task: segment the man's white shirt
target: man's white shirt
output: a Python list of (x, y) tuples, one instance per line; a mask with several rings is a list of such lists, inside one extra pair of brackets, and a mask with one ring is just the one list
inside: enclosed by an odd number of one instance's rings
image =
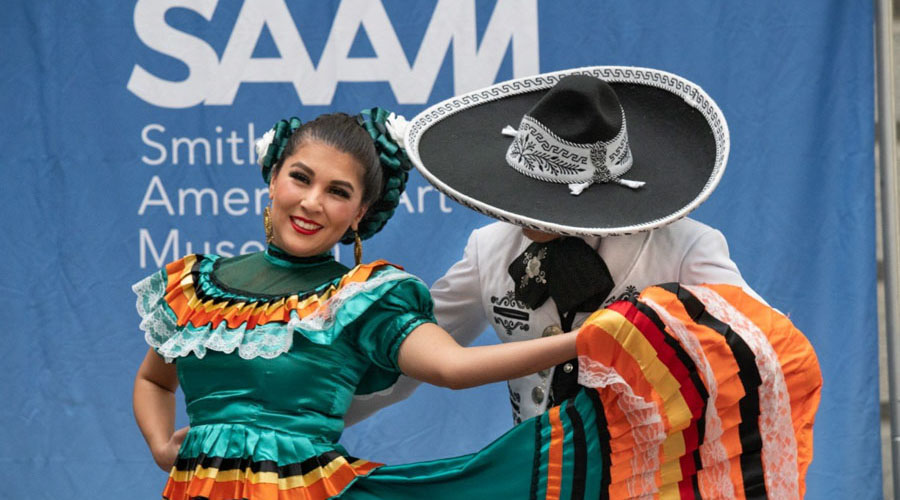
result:
[[(431, 288), (438, 324), (445, 329), (462, 345), (468, 345), (490, 325), (502, 342), (526, 340), (561, 332), (559, 315), (552, 297), (534, 311), (514, 298), (515, 283), (508, 273), (508, 266), (532, 243), (517, 226), (497, 221), (471, 233), (463, 255)], [(741, 286), (753, 296), (759, 298), (746, 283), (729, 255), (726, 240), (720, 232), (702, 223), (686, 218), (661, 228), (631, 235), (584, 238), (585, 242), (597, 251), (608, 267), (615, 286), (604, 302), (604, 306), (618, 300), (636, 297), (642, 289), (655, 284), (673, 282), (687, 284), (720, 283)], [(509, 381), (510, 401), (516, 423), (546, 411), (553, 373), (552, 369)], [(357, 398), (345, 418), (348, 424), (355, 423), (381, 408), (408, 397), (419, 383), (402, 375), (392, 388), (379, 394)], [(572, 327), (579, 327), (591, 313), (578, 313)]]

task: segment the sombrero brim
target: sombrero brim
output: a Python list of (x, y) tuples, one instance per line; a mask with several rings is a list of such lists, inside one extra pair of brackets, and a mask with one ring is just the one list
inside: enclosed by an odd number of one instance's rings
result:
[[(726, 165), (729, 149), (729, 134), (725, 120), (715, 102), (698, 86), (674, 74), (644, 68), (599, 66), (574, 69), (513, 80), (449, 99), (426, 109), (412, 120), (406, 136), (407, 151), (411, 160), (430, 183), (455, 201), (492, 217), (522, 226), (555, 233), (581, 236), (626, 234), (653, 229), (682, 218), (706, 199), (718, 183)], [(524, 114), (562, 77), (580, 73), (600, 77), (612, 86), (624, 109), (635, 164), (622, 178), (646, 182), (645, 186), (635, 190), (615, 184), (594, 184), (578, 196), (570, 195), (567, 185), (549, 183), (523, 175), (506, 164), (505, 155), (512, 139), (501, 134), (504, 125), (516, 127)]]

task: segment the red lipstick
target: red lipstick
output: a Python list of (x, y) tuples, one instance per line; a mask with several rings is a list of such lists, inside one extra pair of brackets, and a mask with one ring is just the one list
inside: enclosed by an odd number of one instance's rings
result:
[[(294, 230), (299, 233), (305, 235), (311, 235), (316, 233), (321, 230), (323, 226), (313, 221), (300, 217), (290, 217), (291, 225)], [(298, 222), (303, 223), (305, 227), (301, 227)], [(315, 226), (314, 228), (309, 226)]]

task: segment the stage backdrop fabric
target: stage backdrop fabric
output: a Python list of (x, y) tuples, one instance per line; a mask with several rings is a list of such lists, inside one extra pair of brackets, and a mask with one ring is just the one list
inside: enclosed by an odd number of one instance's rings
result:
[[(6, 0), (0, 18), (0, 148), (2, 216), (0, 220), (0, 316), (4, 320), (0, 417), (0, 482), (4, 498), (157, 498), (166, 477), (154, 464), (131, 415), (132, 379), (146, 349), (129, 286), (167, 262), (191, 252), (240, 253), (262, 249), (261, 209), (267, 201), (251, 145), (277, 119), (294, 115), (306, 120), (332, 110), (354, 112), (377, 104), (410, 116), (441, 99), (513, 77), (586, 65), (648, 66), (677, 73), (701, 85), (721, 105), (731, 130), (731, 155), (722, 184), (693, 217), (721, 229), (746, 280), (809, 336), (821, 360), (825, 384), (815, 432), (815, 458), (808, 473), (808, 498), (880, 498), (873, 140), (872, 2), (760, 0), (752, 3), (697, 0), (666, 2), (495, 0), (371, 0), (295, 1), (141, 0), (134, 2)], [(505, 384), (458, 392), (428, 387), (345, 432), (342, 443), (355, 455), (394, 464), (478, 450), (512, 425)], [(386, 258), (431, 283), (460, 256), (468, 233), (490, 220), (444, 199), (415, 173), (393, 221), (365, 246), (365, 259)], [(338, 247), (339, 260), (350, 263), (353, 251)], [(180, 401), (178, 424), (187, 422)], [(496, 342), (489, 331), (478, 342)]]

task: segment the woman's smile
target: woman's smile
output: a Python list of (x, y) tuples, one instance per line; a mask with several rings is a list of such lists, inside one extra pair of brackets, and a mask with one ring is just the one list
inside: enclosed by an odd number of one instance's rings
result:
[(323, 226), (312, 221), (301, 217), (294, 216), (290, 218), (293, 229), (299, 233), (306, 235), (314, 234), (324, 227)]

